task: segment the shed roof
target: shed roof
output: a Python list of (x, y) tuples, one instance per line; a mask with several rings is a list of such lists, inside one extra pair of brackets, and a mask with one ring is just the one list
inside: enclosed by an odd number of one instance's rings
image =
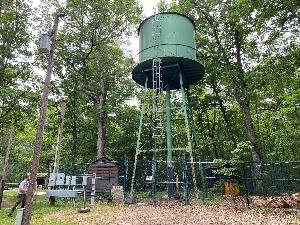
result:
[(111, 163), (116, 164), (116, 162), (109, 159), (105, 157), (101, 157), (103, 158), (100, 158), (86, 166), (88, 167), (93, 164), (102, 163)]
[(37, 173), (37, 178), (47, 178), (48, 177), (48, 173)]

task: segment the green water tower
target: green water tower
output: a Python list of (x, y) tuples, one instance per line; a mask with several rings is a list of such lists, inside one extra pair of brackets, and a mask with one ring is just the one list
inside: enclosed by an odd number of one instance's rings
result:
[(193, 21), (184, 15), (176, 13), (160, 13), (147, 18), (140, 25), (138, 30), (139, 36), (139, 64), (134, 69), (132, 73), (134, 81), (141, 85), (145, 85), (146, 77), (149, 77), (147, 86), (152, 89), (152, 73), (153, 59), (158, 57), (162, 59), (161, 67), (163, 67), (162, 79), (164, 87), (168, 82), (171, 90), (180, 89), (180, 85), (179, 72), (182, 71), (185, 87), (194, 84), (203, 77), (205, 70), (202, 64), (197, 61), (196, 56), (195, 29), (195, 25)]
[[(140, 122), (132, 180), (131, 185), (131, 197), (133, 197), (134, 184), (139, 155), (143, 153), (149, 154), (153, 153), (152, 164), (152, 174), (151, 178), (152, 186), (152, 194), (153, 202), (156, 202), (156, 185), (158, 181), (156, 174), (156, 165), (157, 157), (165, 154), (158, 154), (159, 151), (166, 151), (166, 181), (159, 182), (167, 184), (168, 196), (171, 200), (174, 196), (175, 188), (175, 183), (174, 174), (178, 174), (174, 165), (174, 151), (181, 151), (188, 154), (191, 162), (194, 162), (193, 149), (193, 136), (191, 126), (191, 119), (186, 92), (190, 85), (195, 84), (203, 78), (205, 71), (204, 66), (196, 59), (195, 25), (193, 20), (186, 16), (178, 13), (167, 12), (153, 15), (145, 19), (140, 25), (138, 29), (139, 37), (139, 62), (132, 71), (133, 80), (137, 83), (145, 87), (145, 94), (148, 90), (152, 92), (153, 99), (152, 106), (147, 110), (146, 108), (149, 104), (142, 105), (141, 110)], [(180, 112), (183, 116), (182, 120), (184, 121), (186, 142), (181, 146), (174, 146), (174, 138), (172, 132), (172, 114), (180, 115), (171, 106), (171, 90), (179, 90), (181, 93), (174, 96), (181, 96), (181, 103)], [(152, 137), (150, 142), (152, 145), (148, 150), (142, 149), (143, 144), (142, 135), (145, 112), (152, 111)], [(193, 164), (190, 165), (193, 185), (197, 189), (197, 178)], [(146, 93), (144, 98), (147, 99)]]

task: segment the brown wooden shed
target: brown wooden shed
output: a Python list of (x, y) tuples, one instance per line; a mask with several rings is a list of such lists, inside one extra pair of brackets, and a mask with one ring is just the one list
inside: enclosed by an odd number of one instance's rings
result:
[(36, 177), (37, 187), (41, 186), (43, 190), (44, 189), (47, 189), (48, 187), (48, 173), (37, 173), (37, 179)]
[[(117, 186), (118, 184), (118, 171), (119, 173), (118, 165), (110, 160), (104, 157), (103, 157), (88, 165), (87, 168), (87, 173), (90, 174), (96, 173), (97, 177), (95, 187), (96, 185), (96, 194), (101, 194), (99, 195), (106, 194), (110, 194), (112, 187), (113, 186)], [(92, 179), (88, 179), (88, 183), (87, 190), (89, 193), (92, 189), (91, 187), (92, 181)]]

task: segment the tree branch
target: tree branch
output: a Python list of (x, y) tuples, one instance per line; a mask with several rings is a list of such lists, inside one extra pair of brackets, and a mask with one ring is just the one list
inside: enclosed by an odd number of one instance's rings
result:
[[(222, 44), (219, 37), (217, 27), (216, 29), (215, 23), (215, 19), (211, 17), (208, 13), (209, 10), (208, 7), (202, 4), (200, 7), (196, 1), (192, 1), (192, 2), (196, 7), (204, 16), (204, 17), (211, 26), (212, 32), (213, 30), (213, 35), (215, 39), (218, 46), (219, 50), (223, 55), (223, 59), (228, 67), (230, 64), (229, 58), (226, 53), (225, 49)], [(205, 11), (201, 8), (204, 8), (208, 11)]]

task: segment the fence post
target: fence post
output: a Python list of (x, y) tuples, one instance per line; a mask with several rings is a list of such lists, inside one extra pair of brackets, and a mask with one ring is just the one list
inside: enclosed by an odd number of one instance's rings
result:
[(247, 206), (249, 209), (250, 204), (249, 199), (249, 193), (247, 181), (245, 166), (245, 163), (242, 163), (243, 175), (244, 184), (245, 188), (246, 200)]
[(126, 154), (124, 157), (124, 178), (123, 182), (124, 192), (124, 202), (127, 203), (128, 193), (128, 158)]
[(97, 177), (96, 173), (93, 173), (92, 182), (92, 188), (90, 200), (90, 204), (93, 205), (95, 204), (96, 187), (96, 175)]
[(188, 182), (188, 176), (187, 172), (188, 168), (187, 167), (187, 163), (186, 154), (184, 154), (183, 165), (183, 174), (184, 186), (183, 190), (184, 188), (184, 197), (185, 205), (188, 205), (189, 203), (189, 198), (188, 187), (189, 189)]
[(205, 176), (205, 168), (202, 164), (200, 156), (199, 157), (199, 165), (200, 177), (202, 185), (202, 195), (201, 193), (202, 197), (201, 195), (202, 200), (202, 204), (203, 202), (204, 204), (205, 196), (207, 196), (207, 184)]
[(17, 212), (15, 225), (21, 225), (22, 220), (23, 216), (24, 208), (21, 208), (17, 209)]
[(156, 193), (156, 157), (154, 154), (152, 161), (152, 178), (151, 185), (152, 189), (151, 187), (151, 192), (153, 204), (155, 206), (157, 201), (156, 196), (157, 198)]

